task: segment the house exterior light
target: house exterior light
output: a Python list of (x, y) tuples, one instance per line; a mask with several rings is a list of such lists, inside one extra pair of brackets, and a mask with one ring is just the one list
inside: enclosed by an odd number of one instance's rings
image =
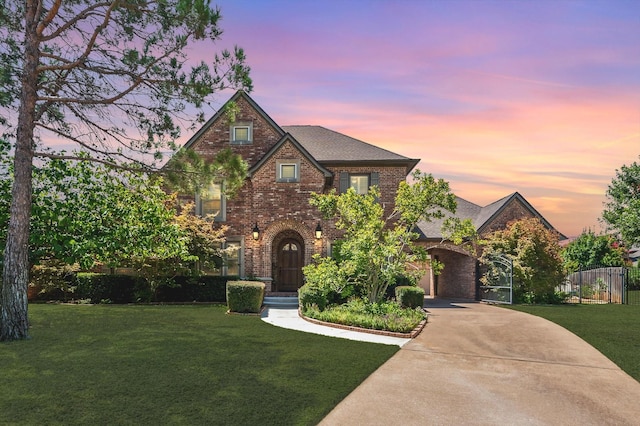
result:
[(316, 239), (321, 239), (322, 237), (323, 232), (320, 223), (318, 223), (315, 229), (315, 235)]
[(252, 235), (254, 240), (258, 240), (259, 238), (260, 231), (258, 227), (257, 222), (253, 228), (252, 233)]

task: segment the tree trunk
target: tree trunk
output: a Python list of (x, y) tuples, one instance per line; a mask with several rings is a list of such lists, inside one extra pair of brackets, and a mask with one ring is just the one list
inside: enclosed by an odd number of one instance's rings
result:
[(0, 341), (24, 339), (28, 337), (28, 301), (27, 296), (29, 265), (29, 228), (32, 193), (32, 165), (34, 153), (34, 142), (35, 112), (37, 96), (37, 69), (39, 61), (38, 38), (36, 31), (37, 19), (36, 15), (37, 1), (28, 1), (26, 5), (25, 22), (25, 52), (22, 78), (21, 101), (19, 110), (14, 163), (14, 181), (12, 191), (12, 197), (2, 277), (2, 290), (0, 294)]

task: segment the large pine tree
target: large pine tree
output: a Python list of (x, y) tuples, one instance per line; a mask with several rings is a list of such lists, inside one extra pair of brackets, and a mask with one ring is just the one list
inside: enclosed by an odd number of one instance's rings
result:
[[(179, 136), (179, 119), (190, 119), (185, 109), (189, 104), (200, 108), (210, 94), (228, 87), (250, 89), (251, 85), (243, 50), (223, 51), (212, 56), (210, 65), (203, 63), (188, 65), (184, 49), (195, 40), (217, 40), (222, 33), (219, 27), (220, 11), (203, 0), (0, 0), (0, 122), (8, 127), (4, 137), (14, 141), (14, 180), (6, 246), (4, 253), (0, 310), (0, 340), (24, 339), (28, 336), (27, 300), (29, 227), (32, 198), (32, 165), (37, 157), (90, 159), (117, 167), (144, 170), (154, 169), (163, 152), (175, 148), (174, 140)], [(49, 142), (64, 139), (84, 155), (55, 152)], [(146, 163), (145, 155), (152, 159)]]

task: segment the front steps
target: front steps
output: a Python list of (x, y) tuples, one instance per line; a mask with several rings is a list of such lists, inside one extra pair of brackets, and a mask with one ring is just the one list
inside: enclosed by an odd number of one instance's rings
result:
[(298, 309), (298, 298), (296, 295), (290, 296), (281, 296), (271, 295), (264, 297), (263, 303), (266, 307), (279, 308), (293, 308)]

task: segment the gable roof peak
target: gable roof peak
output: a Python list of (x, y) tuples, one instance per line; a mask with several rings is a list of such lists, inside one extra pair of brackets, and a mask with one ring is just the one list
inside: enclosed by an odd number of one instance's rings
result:
[(251, 97), (248, 93), (243, 90), (237, 90), (234, 95), (225, 102), (210, 119), (206, 121), (204, 125), (183, 145), (183, 148), (187, 149), (191, 147), (195, 142), (199, 140), (206, 131), (225, 114), (226, 114), (228, 105), (237, 102), (241, 97), (270, 125), (276, 130), (281, 137), (285, 133), (282, 129)]
[(250, 177), (266, 163), (285, 143), (289, 142), (315, 167), (322, 172), (326, 179), (333, 177), (333, 173), (318, 163), (316, 159), (289, 133), (285, 133), (277, 143), (253, 166), (248, 171), (248, 176)]

